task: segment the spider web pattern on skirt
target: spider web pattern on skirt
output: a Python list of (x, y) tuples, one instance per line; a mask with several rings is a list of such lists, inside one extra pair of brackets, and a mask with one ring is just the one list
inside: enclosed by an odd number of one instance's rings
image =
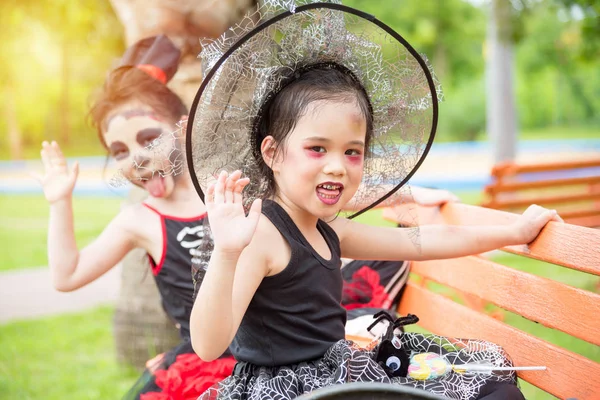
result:
[[(248, 366), (240, 372), (229, 377), (200, 396), (199, 400), (232, 399), (265, 400), (281, 400), (294, 398), (317, 389), (333, 385), (354, 382), (370, 382), (391, 383), (420, 389), (452, 399), (463, 400), (475, 399), (485, 384), (492, 382), (516, 383), (516, 375), (514, 371), (488, 374), (450, 372), (438, 378), (427, 380), (418, 380), (408, 377), (404, 378), (398, 377), (390, 378), (380, 366), (374, 361), (375, 351), (367, 351), (346, 340), (341, 340), (334, 344), (320, 360), (301, 363), (293, 366), (269, 367)], [(447, 338), (435, 335), (428, 335), (413, 333), (405, 333), (398, 336), (405, 348), (411, 353), (434, 353), (444, 357), (450, 364), (483, 363), (499, 366), (512, 366), (512, 362), (501, 347), (492, 343), (480, 340), (468, 340)]]

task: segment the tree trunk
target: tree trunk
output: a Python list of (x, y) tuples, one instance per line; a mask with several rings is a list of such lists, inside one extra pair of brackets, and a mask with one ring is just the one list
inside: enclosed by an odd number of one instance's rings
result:
[(167, 35), (182, 51), (182, 60), (178, 72), (169, 84), (170, 88), (181, 97), (186, 105), (190, 107), (201, 80), (200, 63), (197, 56), (201, 49), (198, 38), (217, 38), (232, 25), (241, 19), (247, 11), (255, 6), (257, 0), (110, 0), (114, 10), (124, 27), (126, 44), (128, 46), (145, 37), (161, 34)]
[[(243, 15), (254, 4), (253, 0), (110, 0), (117, 15), (124, 26), (127, 46), (145, 37), (165, 33), (182, 51), (182, 61), (177, 73), (168, 85), (178, 95), (189, 108), (202, 79), (200, 64), (197, 56), (200, 51), (199, 38), (203, 36), (216, 38)], [(177, 341), (176, 330), (162, 308), (159, 294), (153, 279), (147, 258), (142, 250), (138, 249), (131, 252), (123, 261), (121, 290), (114, 318), (114, 327), (116, 346), (119, 359), (140, 368), (155, 354), (165, 351)], [(147, 193), (135, 187), (130, 192), (127, 203), (140, 202)]]
[(491, 0), (488, 30), (486, 72), (487, 78), (487, 131), (493, 154), (494, 163), (507, 160), (514, 160), (516, 156), (517, 122), (515, 103), (513, 76), (513, 46), (507, 33), (501, 34), (500, 29), (509, 31), (511, 22), (510, 15), (510, 2), (503, 0)]

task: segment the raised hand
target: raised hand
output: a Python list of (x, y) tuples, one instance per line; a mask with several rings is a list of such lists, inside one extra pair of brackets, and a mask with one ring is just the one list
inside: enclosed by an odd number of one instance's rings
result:
[(261, 200), (257, 199), (253, 202), (247, 216), (243, 207), (242, 191), (249, 182), (249, 178), (241, 178), (241, 171), (235, 171), (230, 176), (227, 172), (222, 171), (216, 181), (209, 186), (206, 197), (206, 208), (216, 248), (226, 251), (241, 252), (251, 241), (257, 226), (261, 212)]
[(48, 202), (52, 204), (71, 195), (79, 173), (79, 165), (76, 161), (71, 170), (68, 170), (66, 160), (58, 144), (53, 141), (50, 145), (46, 140), (42, 144), (41, 157), (44, 168), (44, 175), (34, 173), (30, 173), (42, 186), (44, 194)]
[(550, 210), (537, 205), (531, 205), (524, 212), (515, 224), (519, 236), (519, 242), (523, 244), (527, 244), (533, 241), (537, 237), (539, 233), (546, 224), (551, 221), (559, 222), (563, 222), (562, 218), (557, 213), (555, 210)]

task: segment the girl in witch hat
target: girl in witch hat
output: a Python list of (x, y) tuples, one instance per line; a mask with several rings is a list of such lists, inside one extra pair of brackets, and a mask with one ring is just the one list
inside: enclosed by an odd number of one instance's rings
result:
[[(421, 260), (459, 257), (532, 241), (549, 220), (561, 221), (556, 212), (532, 205), (512, 226), (418, 226), (416, 219), (410, 228), (381, 228), (358, 223), (351, 218), (389, 199), (397, 191), (409, 192), (406, 183), (422, 162), (432, 144), (437, 122), (438, 87), (425, 60), (398, 34), (372, 16), (334, 2), (320, 3), (269, 0), (254, 14), (214, 43), (205, 45), (201, 55), (206, 71), (190, 114), (186, 142), (188, 165), (195, 187), (205, 201), (214, 242), (207, 270), (195, 301), (190, 322), (192, 345), (202, 360), (214, 360), (228, 347), (238, 362), (232, 375), (203, 394), (200, 399), (290, 399), (326, 386), (351, 382), (381, 382), (422, 389), (453, 399), (522, 399), (514, 371), (484, 374), (452, 372), (425, 380), (391, 374), (376, 359), (377, 350), (366, 350), (345, 339), (346, 311), (341, 304), (342, 290), (341, 258), (397, 260)], [(485, 362), (497, 367), (510, 367), (511, 363), (501, 347), (489, 342), (407, 333), (398, 335), (396, 345), (411, 355), (436, 351), (453, 365)], [(352, 198), (369, 205), (349, 217), (340, 213)]]

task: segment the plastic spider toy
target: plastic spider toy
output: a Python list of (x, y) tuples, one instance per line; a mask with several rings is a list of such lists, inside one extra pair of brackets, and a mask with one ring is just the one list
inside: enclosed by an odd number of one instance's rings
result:
[(406, 350), (402, 347), (400, 339), (394, 335), (394, 330), (406, 325), (417, 323), (419, 319), (416, 315), (410, 314), (406, 316), (395, 319), (385, 311), (380, 311), (372, 317), (376, 319), (367, 329), (370, 332), (372, 328), (384, 320), (390, 321), (386, 331), (382, 337), (379, 345), (377, 349), (375, 360), (384, 370), (390, 377), (406, 377), (408, 374), (408, 369), (410, 362), (409, 355)]

